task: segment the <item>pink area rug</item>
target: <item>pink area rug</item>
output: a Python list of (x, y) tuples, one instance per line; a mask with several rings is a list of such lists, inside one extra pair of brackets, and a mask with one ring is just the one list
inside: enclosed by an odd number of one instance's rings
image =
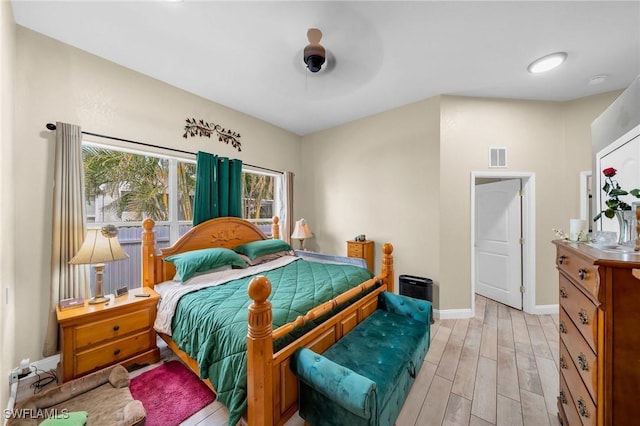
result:
[(146, 426), (176, 426), (215, 400), (216, 396), (199, 378), (179, 361), (170, 361), (131, 379), (130, 390), (134, 398), (141, 401), (146, 411)]

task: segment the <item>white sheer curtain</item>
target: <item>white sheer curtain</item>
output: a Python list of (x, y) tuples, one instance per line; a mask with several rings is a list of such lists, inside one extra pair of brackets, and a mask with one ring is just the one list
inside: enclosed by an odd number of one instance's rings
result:
[(81, 128), (76, 125), (57, 122), (56, 126), (53, 207), (51, 271), (49, 321), (43, 352), (44, 357), (55, 354), (58, 350), (58, 326), (56, 318), (56, 306), (61, 299), (76, 297), (86, 298), (90, 296), (90, 284), (87, 265), (70, 265), (69, 262), (83, 243), (86, 228), (84, 186), (84, 172), (82, 158), (82, 137)]

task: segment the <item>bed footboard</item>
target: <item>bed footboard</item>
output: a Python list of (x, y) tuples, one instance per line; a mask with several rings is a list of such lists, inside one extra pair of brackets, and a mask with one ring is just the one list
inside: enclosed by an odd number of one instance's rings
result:
[[(377, 309), (378, 294), (383, 291), (393, 292), (394, 273), (393, 266), (392, 245), (388, 243), (383, 246), (382, 274), (375, 277), (323, 304), (316, 307), (294, 321), (273, 330), (271, 303), (267, 300), (271, 291), (271, 284), (266, 277), (260, 276), (253, 279), (249, 286), (248, 293), (253, 301), (248, 310), (247, 361), (248, 425), (278, 426), (284, 424), (297, 410), (297, 379), (290, 369), (290, 358), (295, 350), (300, 347), (308, 347), (320, 354), (324, 351)], [(366, 292), (366, 295), (274, 354), (274, 341), (303, 326), (306, 322), (320, 317)], [(375, 288), (378, 283), (382, 284)]]

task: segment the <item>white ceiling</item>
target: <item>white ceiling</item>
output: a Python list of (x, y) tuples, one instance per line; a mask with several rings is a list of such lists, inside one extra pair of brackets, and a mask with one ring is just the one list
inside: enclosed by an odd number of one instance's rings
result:
[[(19, 24), (165, 82), (302, 135), (440, 94), (564, 101), (626, 87), (640, 72), (640, 1), (502, 1), (492, 2), (424, 1), (290, 2), (278, 1), (236, 2), (204, 1), (37, 1), (13, 0), (14, 16)], [(328, 51), (328, 65), (315, 75), (303, 68), (302, 51), (307, 42), (306, 33), (310, 27), (318, 27), (324, 34), (321, 42)], [(543, 75), (530, 75), (525, 68), (536, 58), (557, 51), (567, 51), (569, 60), (560, 68)], [(591, 76), (607, 74), (606, 82), (596, 85), (588, 84)]]

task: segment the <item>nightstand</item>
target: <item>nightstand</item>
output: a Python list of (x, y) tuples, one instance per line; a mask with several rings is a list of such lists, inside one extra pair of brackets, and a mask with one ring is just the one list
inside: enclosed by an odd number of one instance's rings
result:
[[(61, 330), (61, 346), (60, 375), (62, 383), (114, 364), (130, 365), (155, 363), (159, 361), (159, 350), (156, 344), (156, 334), (153, 327), (155, 319), (159, 294), (147, 287), (131, 289), (127, 295), (119, 297), (112, 302), (92, 305), (86, 300), (84, 306), (61, 311), (59, 307), (56, 308), (57, 319)], [(150, 297), (135, 297), (139, 293), (149, 293)]]
[(374, 271), (373, 258), (374, 260), (374, 242), (369, 240), (362, 241), (349, 240), (347, 243), (347, 256), (349, 257), (360, 258), (365, 260), (370, 271)]

